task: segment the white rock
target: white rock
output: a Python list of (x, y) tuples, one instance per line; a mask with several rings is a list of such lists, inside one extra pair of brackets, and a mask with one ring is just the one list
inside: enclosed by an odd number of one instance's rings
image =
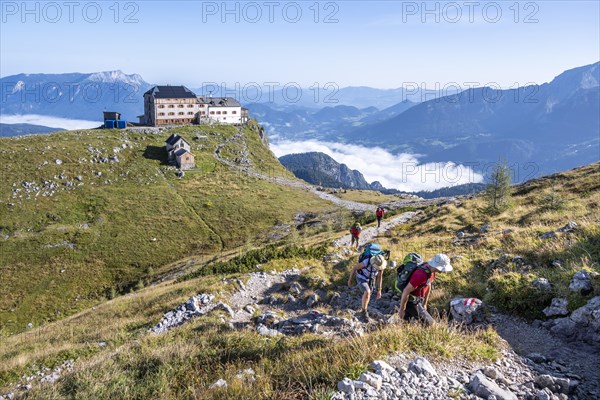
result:
[(413, 362), (409, 363), (409, 370), (413, 371), (417, 375), (421, 374), (431, 376), (437, 376), (437, 373), (433, 367), (428, 360), (422, 357), (417, 357)]
[(348, 378), (343, 378), (343, 380), (338, 382), (338, 383), (337, 387), (339, 391), (344, 392), (342, 393), (352, 394), (356, 391), (355, 390), (354, 384), (352, 380)]
[(220, 379), (218, 380), (209, 386), (209, 389), (222, 388), (227, 388), (227, 383), (224, 379)]
[(377, 390), (381, 388), (383, 382), (382, 377), (374, 373), (368, 371), (364, 373), (359, 377), (359, 381), (365, 382)]

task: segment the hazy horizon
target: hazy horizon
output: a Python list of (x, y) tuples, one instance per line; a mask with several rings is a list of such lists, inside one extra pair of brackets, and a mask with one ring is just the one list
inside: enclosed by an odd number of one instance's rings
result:
[(320, 86), (333, 81), (339, 88), (362, 86), (383, 89), (400, 88), (404, 82), (415, 82), (433, 88), (436, 84), (477, 82), (481, 85), (492, 82), (504, 88), (551, 81), (560, 72), (600, 60), (600, 3), (587, 1), (519, 2), (443, 2), (335, 1), (307, 3), (299, 2), (200, 2), (186, 1), (49, 3), (2, 1), (0, 77), (23, 73), (65, 73), (69, 71), (88, 71), (93, 72), (121, 70), (128, 74), (138, 73), (149, 83), (167, 83), (198, 87), (204, 82), (225, 82), (229, 85), (239, 82), (276, 82), (282, 85), (292, 82), (302, 87)]

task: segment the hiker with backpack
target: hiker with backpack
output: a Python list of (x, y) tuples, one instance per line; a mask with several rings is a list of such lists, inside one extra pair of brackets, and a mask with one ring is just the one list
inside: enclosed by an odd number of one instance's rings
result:
[(359, 223), (355, 223), (350, 230), (351, 236), (351, 243), (350, 247), (352, 247), (354, 244), (356, 249), (358, 249), (359, 245), (359, 237), (362, 230), (361, 226)]
[(433, 258), (426, 262), (422, 262), (421, 256), (416, 253), (409, 253), (398, 268), (398, 273), (396, 285), (396, 290), (402, 293), (399, 305), (399, 316), (401, 320), (407, 320), (416, 319), (422, 321), (428, 325), (434, 324), (434, 320), (427, 310), (427, 305), (429, 297), (431, 293), (431, 285), (435, 278), (435, 274), (439, 272), (449, 272), (453, 270), (449, 257), (445, 254), (437, 254)]
[(389, 251), (383, 251), (380, 245), (373, 243), (367, 244), (359, 257), (359, 262), (351, 269), (348, 281), (348, 286), (352, 288), (352, 281), (353, 275), (356, 275), (356, 283), (362, 293), (361, 306), (360, 312), (364, 320), (369, 321), (368, 306), (371, 297), (371, 293), (377, 285), (377, 292), (376, 299), (379, 300), (381, 298), (383, 273), (387, 265), (386, 257), (389, 258)]
[(376, 208), (377, 225), (378, 223), (377, 228), (379, 228), (380, 227), (381, 221), (385, 213), (385, 210), (380, 206)]

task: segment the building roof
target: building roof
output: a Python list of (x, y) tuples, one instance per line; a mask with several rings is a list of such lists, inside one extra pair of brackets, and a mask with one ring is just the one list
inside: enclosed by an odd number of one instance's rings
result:
[(196, 94), (184, 86), (155, 86), (146, 92), (144, 95), (148, 94), (153, 96), (155, 98), (196, 98)]
[(165, 142), (170, 145), (174, 145), (181, 137), (177, 134), (172, 134)]
[(193, 154), (187, 150), (183, 148), (181, 148), (175, 152), (175, 156), (180, 157), (186, 153), (188, 153), (193, 156)]
[(242, 105), (234, 98), (230, 97), (203, 97), (199, 96), (198, 99), (202, 104), (208, 104), (214, 107), (238, 107)]

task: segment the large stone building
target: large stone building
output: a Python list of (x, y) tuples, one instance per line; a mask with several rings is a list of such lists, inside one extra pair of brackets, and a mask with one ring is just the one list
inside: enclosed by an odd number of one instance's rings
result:
[(248, 110), (242, 107), (238, 101), (230, 97), (198, 97), (190, 90), (184, 86), (156, 86), (144, 93), (144, 115), (138, 117), (141, 124), (153, 126), (176, 125), (200, 123), (240, 124), (248, 122)]
[(199, 103), (196, 95), (186, 87), (182, 86), (156, 86), (144, 93), (144, 115), (139, 117), (142, 124), (153, 126), (170, 125), (191, 124), (196, 122), (199, 109)]

